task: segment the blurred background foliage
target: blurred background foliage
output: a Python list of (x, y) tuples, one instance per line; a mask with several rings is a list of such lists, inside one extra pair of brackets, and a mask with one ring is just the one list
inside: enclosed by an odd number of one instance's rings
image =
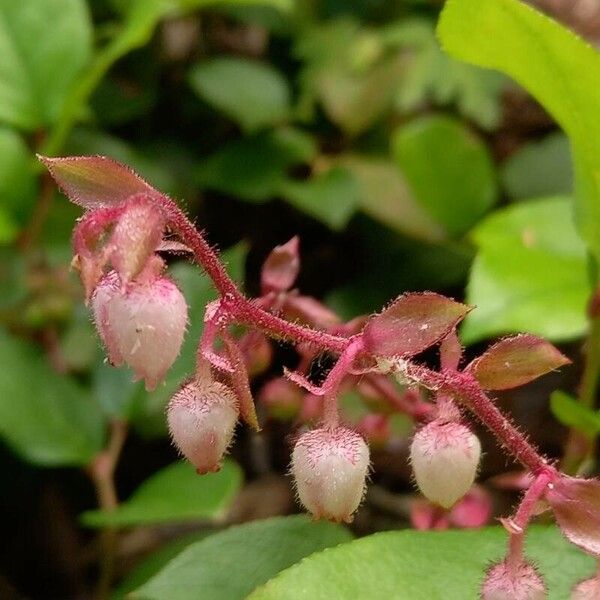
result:
[[(148, 394), (127, 373), (106, 366), (75, 277), (70, 271), (70, 232), (80, 211), (59, 194), (35, 160), (35, 155), (105, 154), (125, 162), (184, 206), (223, 253), (232, 275), (252, 294), (258, 290), (259, 267), (271, 248), (298, 234), (302, 242), (301, 291), (324, 299), (346, 319), (376, 310), (403, 290), (435, 290), (477, 305), (462, 329), (464, 343), (474, 344), (504, 333), (527, 330), (559, 342), (574, 342), (586, 332), (585, 306), (590, 293), (587, 251), (572, 222), (570, 197), (574, 188), (569, 143), (550, 116), (521, 88), (501, 74), (456, 61), (442, 51), (434, 30), (442, 3), (431, 0), (312, 0), (295, 3), (289, 0), (0, 0), (0, 411), (2, 500), (1, 597), (74, 597), (84, 592), (94, 571), (94, 537), (86, 527), (147, 525), (193, 519), (221, 519), (242, 484), (242, 470), (250, 483), (230, 522), (287, 513), (294, 509), (283, 474), (287, 461), (286, 428), (278, 423), (266, 425), (266, 442), (241, 431), (232, 462), (210, 483), (181, 466), (165, 435), (164, 403), (191, 368), (204, 305), (215, 296), (208, 281), (182, 259), (170, 268), (190, 304), (191, 324), (183, 351), (163, 387)], [(106, 443), (108, 429), (116, 423), (132, 428), (117, 473), (119, 495), (127, 501), (111, 517), (98, 511), (86, 472)], [(125, 575), (142, 555), (186, 530), (137, 528), (129, 535), (120, 575)], [(378, 481), (390, 489), (411, 489), (400, 452), (388, 449)], [(128, 590), (140, 585), (176, 552), (167, 549), (152, 569), (133, 571)], [(358, 533), (397, 524), (382, 516), (357, 522)], [(308, 545), (305, 553), (341, 540), (338, 529)], [(553, 449), (562, 431), (553, 424), (539, 441)], [(557, 412), (570, 426), (569, 396), (556, 399)]]

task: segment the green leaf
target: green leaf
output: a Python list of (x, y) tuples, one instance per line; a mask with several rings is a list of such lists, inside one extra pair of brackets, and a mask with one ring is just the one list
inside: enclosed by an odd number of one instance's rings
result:
[(557, 132), (549, 135), (540, 141), (534, 141), (526, 144), (504, 162), (501, 173), (503, 185), (508, 195), (512, 198), (518, 200), (573, 193), (573, 177), (571, 159), (571, 154), (567, 137), (562, 133)]
[[(407, 530), (375, 534), (313, 555), (283, 572), (249, 596), (249, 600), (366, 600), (374, 598), (392, 598), (416, 600), (462, 600), (476, 598), (486, 567), (493, 561), (498, 561), (505, 553), (506, 533), (500, 526), (476, 531), (458, 531), (426, 532)], [(526, 553), (538, 566), (548, 585), (550, 600), (562, 600), (569, 597), (571, 586), (580, 579), (593, 575), (594, 560), (567, 543), (555, 527), (533, 527), (526, 537)]]
[(548, 110), (569, 136), (572, 144), (576, 176), (576, 220), (582, 236), (596, 257), (600, 259), (600, 170), (597, 165), (600, 154), (600, 120), (597, 113), (600, 102), (600, 55), (597, 50), (567, 29), (519, 0), (450, 0), (445, 6), (437, 31), (446, 50), (457, 58), (503, 71), (520, 83)]
[[(184, 600), (198, 598), (198, 592), (202, 589), (202, 597), (212, 600), (242, 600), (254, 589), (281, 571), (314, 552), (348, 541), (353, 537), (344, 527), (326, 522), (311, 523), (306, 516), (293, 516), (259, 521), (235, 527), (209, 537), (189, 547), (172, 561), (157, 575), (133, 594), (134, 598), (146, 600)], [(334, 594), (331, 598), (339, 597)]]
[(281, 193), (286, 200), (300, 210), (314, 217), (334, 229), (342, 229), (354, 213), (359, 201), (359, 191), (357, 182), (347, 170), (339, 167), (334, 167), (305, 181), (289, 180), (282, 184)]
[(267, 64), (239, 58), (215, 58), (201, 63), (192, 68), (189, 77), (190, 85), (200, 97), (235, 121), (248, 133), (270, 125), (278, 124), (287, 118), (290, 108), (290, 91), (286, 80), (281, 74)]
[(71, 465), (87, 465), (102, 447), (104, 432), (104, 422), (99, 409), (85, 390), (81, 388), (71, 379), (52, 370), (46, 361), (32, 345), (17, 339), (0, 330), (0, 362), (2, 366), (0, 373), (0, 432), (10, 447), (24, 459), (36, 464), (48, 466)]
[(559, 390), (557, 390), (551, 393), (550, 404), (551, 410), (555, 418), (562, 424), (568, 427), (571, 427), (583, 432), (591, 437), (597, 436), (600, 432), (600, 413), (584, 405), (579, 401), (568, 394)]
[(197, 184), (246, 200), (258, 202), (267, 200), (277, 195), (281, 187), (287, 180), (287, 170), (293, 166), (310, 161), (316, 155), (316, 147), (313, 141), (307, 134), (292, 128), (283, 127), (267, 132), (262, 132), (231, 142), (204, 161), (197, 171)]
[(190, 545), (199, 541), (214, 533), (210, 530), (202, 530), (204, 531), (192, 533), (166, 544), (159, 549), (153, 552), (133, 568), (128, 574), (124, 581), (121, 582), (111, 595), (111, 600), (119, 600), (126, 599), (129, 593), (140, 587), (160, 571), (174, 558)]
[(566, 198), (553, 198), (520, 203), (498, 211), (483, 221), (473, 232), (473, 238), (479, 250), (474, 262), (467, 287), (467, 302), (477, 306), (466, 318), (461, 332), (463, 341), (469, 343), (498, 334), (525, 331), (556, 341), (572, 339), (586, 332), (587, 322), (585, 310), (590, 291), (585, 248), (572, 223), (570, 201)]
[(1, 200), (0, 219), (4, 226), (0, 231), (0, 243), (12, 241), (19, 229), (19, 226), (25, 223), (35, 202), (38, 187), (31, 163), (31, 155), (23, 139), (13, 130), (6, 128), (0, 128), (0, 177), (0, 196)]
[(27, 130), (33, 130), (56, 122), (68, 91), (76, 78), (90, 59), (92, 47), (92, 29), (86, 3), (82, 0), (24, 0), (17, 2), (10, 0), (0, 0), (0, 55), (2, 59), (0, 70), (0, 121)]
[(443, 116), (427, 116), (413, 121), (396, 130), (392, 138), (392, 153), (417, 200), (435, 220), (443, 226), (450, 236), (458, 236), (465, 232), (487, 212), (497, 199), (497, 183), (492, 160), (484, 143), (455, 119)]
[(339, 156), (334, 163), (347, 169), (356, 179), (359, 189), (359, 206), (367, 214), (390, 228), (413, 237), (431, 242), (439, 242), (444, 240), (445, 233), (441, 226), (430, 217), (425, 210), (414, 198), (403, 176), (392, 162), (386, 159), (354, 154)]
[(119, 505), (113, 512), (98, 510), (84, 512), (81, 518), (82, 522), (88, 527), (127, 526), (204, 519), (218, 519), (228, 507), (241, 485), (242, 475), (240, 468), (232, 460), (226, 460), (219, 472), (200, 476), (188, 462), (177, 462), (159, 471), (143, 483), (128, 500)]
[[(137, 431), (147, 437), (161, 436), (166, 434), (165, 405), (187, 376), (192, 374), (194, 369), (196, 348), (203, 328), (203, 316), (206, 304), (217, 297), (209, 278), (204, 276), (198, 268), (189, 264), (180, 262), (169, 269), (169, 273), (178, 284), (188, 303), (190, 324), (187, 330), (180, 355), (169, 371), (164, 384), (151, 392), (146, 392), (140, 383), (126, 385), (118, 404), (115, 408), (130, 416)], [(231, 277), (238, 282), (243, 281), (245, 258), (247, 250), (244, 244), (239, 244), (223, 253), (222, 258)]]
[(397, 105), (404, 112), (417, 110), (432, 102), (439, 105), (455, 104), (462, 115), (471, 119), (484, 129), (494, 129), (499, 124), (501, 117), (501, 93), (506, 79), (502, 75), (456, 61), (443, 53), (435, 37), (434, 26), (431, 21), (420, 18), (408, 18), (391, 24), (381, 31), (382, 42), (389, 47), (399, 47), (406, 49), (405, 56), (406, 65), (396, 96)]

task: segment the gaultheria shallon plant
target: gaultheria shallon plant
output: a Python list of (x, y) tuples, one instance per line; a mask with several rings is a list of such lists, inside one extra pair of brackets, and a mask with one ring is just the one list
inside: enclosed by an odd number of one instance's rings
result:
[[(163, 274), (164, 264), (158, 253), (172, 249), (189, 253), (211, 279), (220, 297), (206, 307), (203, 332), (198, 343), (196, 371), (171, 400), (167, 413), (174, 442), (200, 473), (215, 470), (230, 443), (238, 416), (258, 431), (259, 426), (248, 375), (265, 369), (271, 358), (265, 335), (294, 344), (300, 359), (295, 371), (285, 370), (286, 383), (262, 390), (266, 405), (288, 407), (313, 428), (297, 436), (291, 467), (300, 501), (317, 517), (349, 521), (362, 499), (369, 465), (369, 450), (360, 432), (381, 443), (390, 430), (385, 415), (395, 412), (406, 414), (417, 426), (410, 453), (417, 483), (430, 502), (414, 511), (414, 520), (426, 529), (454, 522), (464, 527), (474, 524), (461, 513), (462, 504), (478, 506), (476, 524), (488, 513), (486, 498), (472, 492), (480, 451), (479, 443), (465, 421), (469, 412), (492, 432), (506, 452), (521, 463), (529, 474), (527, 487), (513, 516), (502, 521), (508, 533), (507, 557), (489, 570), (480, 590), (484, 599), (533, 599), (545, 597), (545, 584), (523, 553), (526, 528), (543, 503), (551, 508), (565, 537), (588, 553), (600, 558), (600, 480), (568, 477), (544, 457), (498, 408), (487, 392), (518, 387), (570, 362), (549, 343), (530, 334), (504, 338), (463, 368), (461, 347), (455, 329), (472, 308), (433, 292), (403, 294), (379, 313), (344, 323), (331, 309), (293, 288), (300, 266), (298, 238), (275, 248), (263, 265), (260, 298), (247, 299), (227, 274), (214, 250), (176, 204), (125, 166), (105, 157), (40, 158), (67, 196), (86, 211), (73, 229), (74, 267), (78, 269), (101, 338), (113, 365), (128, 364), (149, 389), (159, 384), (179, 352), (187, 323), (187, 307), (175, 283)], [(338, 407), (339, 394), (354, 387), (371, 405), (384, 407), (379, 418), (364, 419), (354, 427)], [(320, 386), (307, 377), (314, 360), (325, 353), (336, 359)], [(439, 344), (440, 368), (436, 370), (414, 361), (415, 355)], [(576, 588), (580, 598), (597, 584), (592, 579)], [(261, 349), (259, 361), (253, 355), (253, 348)], [(299, 394), (291, 393), (291, 385), (297, 386)]]

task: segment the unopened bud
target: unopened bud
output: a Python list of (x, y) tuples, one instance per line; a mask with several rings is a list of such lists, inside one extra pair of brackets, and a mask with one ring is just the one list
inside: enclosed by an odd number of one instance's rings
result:
[(148, 196), (142, 194), (133, 197), (127, 201), (127, 208), (116, 224), (110, 243), (112, 248), (111, 261), (114, 267), (119, 273), (124, 283), (126, 283), (137, 276), (143, 269), (149, 259), (160, 244), (164, 228), (164, 217)]
[(93, 316), (95, 326), (99, 336), (105, 347), (110, 363), (116, 367), (121, 366), (124, 362), (116, 344), (114, 335), (111, 331), (108, 320), (108, 306), (113, 297), (120, 293), (121, 283), (119, 276), (115, 271), (112, 271), (102, 278), (96, 287), (92, 296), (91, 305)]
[(600, 598), (600, 576), (597, 576), (587, 579), (578, 583), (573, 589), (571, 596), (571, 600), (595, 600)]
[(509, 564), (504, 561), (493, 566), (487, 573), (481, 589), (481, 600), (544, 600), (547, 596), (546, 587), (540, 575), (531, 564), (524, 562), (514, 565)]
[(163, 378), (179, 354), (183, 339), (187, 322), (187, 306), (184, 297), (175, 284), (168, 278), (160, 277), (142, 284), (130, 284), (125, 292), (114, 295), (107, 305), (106, 319), (116, 350), (122, 358), (133, 370), (138, 379), (144, 379), (148, 390), (154, 389)]
[(423, 494), (430, 500), (445, 508), (449, 508), (469, 491), (474, 481), (480, 457), (481, 449), (479, 440), (467, 427), (459, 423), (434, 420), (416, 433), (411, 444), (410, 457), (417, 485)]
[(360, 435), (344, 427), (339, 426), (332, 428), (320, 428), (305, 433), (298, 439), (293, 452), (291, 470), (294, 477), (298, 496), (303, 505), (317, 518), (324, 518), (338, 522), (342, 521), (350, 522), (363, 497), (369, 461), (369, 448)]
[(184, 385), (170, 400), (167, 410), (167, 418), (170, 432), (175, 444), (181, 452), (194, 466), (198, 473), (202, 474), (219, 470), (222, 457), (231, 443), (239, 412), (235, 395), (229, 386), (212, 380), (205, 383), (193, 381)]

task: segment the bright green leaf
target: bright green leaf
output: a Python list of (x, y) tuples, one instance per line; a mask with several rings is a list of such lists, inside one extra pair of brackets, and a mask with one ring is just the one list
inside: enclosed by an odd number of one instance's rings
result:
[(553, 198), (519, 203), (497, 212), (483, 221), (473, 232), (473, 238), (479, 249), (467, 287), (467, 302), (477, 306), (467, 317), (461, 331), (463, 339), (467, 344), (497, 334), (526, 331), (557, 341), (576, 338), (585, 332), (587, 325), (585, 309), (590, 292), (585, 248), (573, 225), (569, 198)]
[(23, 139), (13, 130), (0, 127), (0, 243), (11, 241), (18, 232), (19, 226), (25, 223), (35, 202), (37, 194), (37, 182), (31, 164), (31, 155)]
[(285, 127), (266, 132), (262, 132), (231, 142), (204, 161), (197, 171), (197, 180), (200, 185), (247, 200), (259, 202), (267, 200), (277, 195), (281, 187), (287, 180), (287, 170), (293, 166), (310, 161), (316, 155), (316, 147), (312, 139), (307, 134), (295, 129)]
[(555, 418), (563, 425), (574, 428), (592, 437), (600, 434), (600, 413), (584, 405), (579, 401), (568, 394), (559, 390), (557, 390), (551, 393), (550, 406), (551, 410)]
[(86, 4), (83, 0), (0, 0), (0, 109), (0, 121), (29, 131), (56, 122), (67, 94), (75, 79), (90, 59), (92, 47), (91, 23)]
[[(352, 536), (348, 530), (341, 526), (326, 522), (313, 523), (304, 515), (258, 521), (235, 527), (209, 537), (187, 548), (144, 586), (132, 595), (141, 600), (196, 600), (200, 589), (202, 597), (212, 600), (242, 600), (253, 590), (283, 570), (314, 552), (351, 540)], [(338, 598), (334, 593), (330, 598)]]
[(564, 134), (558, 132), (549, 135), (540, 141), (535, 141), (527, 143), (507, 159), (502, 166), (502, 182), (507, 193), (511, 198), (519, 200), (573, 193), (573, 178), (570, 149), (568, 140)]
[(416, 199), (436, 221), (452, 236), (458, 236), (465, 232), (489, 210), (497, 199), (497, 183), (492, 160), (484, 143), (455, 119), (443, 116), (428, 116), (413, 121), (397, 129), (392, 138), (392, 150), (395, 160), (409, 184)]
[(359, 190), (357, 182), (347, 170), (338, 167), (334, 167), (323, 173), (316, 175), (305, 181), (288, 180), (281, 186), (281, 195), (290, 203), (300, 210), (312, 216), (328, 225), (333, 229), (341, 229), (345, 226), (357, 207), (359, 200)]
[(189, 534), (168, 543), (152, 553), (133, 568), (126, 577), (111, 594), (111, 600), (123, 600), (127, 598), (129, 593), (140, 587), (165, 567), (168, 562), (169, 562), (189, 546), (205, 538), (213, 533), (210, 529)]
[(2, 366), (0, 373), (0, 432), (11, 448), (23, 458), (35, 464), (51, 466), (68, 465), (87, 465), (102, 447), (104, 431), (104, 422), (98, 407), (91, 399), (89, 394), (68, 377), (54, 372), (44, 358), (29, 344), (0, 331), (0, 362)]
[(219, 472), (201, 476), (196, 473), (192, 465), (186, 462), (177, 462), (159, 471), (143, 483), (128, 500), (120, 504), (116, 510), (111, 512), (99, 510), (85, 512), (82, 516), (82, 522), (89, 527), (124, 526), (193, 520), (219, 518), (228, 507), (240, 487), (242, 480), (241, 469), (232, 461), (226, 460)]
[[(506, 545), (506, 533), (500, 526), (476, 531), (458, 531), (426, 532), (407, 530), (375, 534), (313, 555), (283, 572), (249, 596), (249, 600), (370, 600), (374, 598), (391, 598), (401, 600), (464, 600), (476, 598), (486, 567), (503, 556)], [(577, 581), (593, 574), (594, 560), (566, 542), (556, 528), (533, 527), (526, 537), (526, 553), (538, 566), (548, 585), (550, 600), (563, 600), (569, 597), (570, 588)]]
[(517, 0), (450, 0), (443, 11), (438, 30), (444, 48), (457, 58), (503, 71), (520, 83), (549, 111), (570, 137), (575, 161), (576, 183), (576, 214), (579, 230), (596, 257), (600, 259), (600, 169), (597, 164), (600, 153), (600, 120), (597, 115), (600, 104), (600, 53), (569, 30), (526, 4)]
[(287, 118), (290, 108), (290, 91), (286, 80), (279, 72), (267, 64), (239, 58), (215, 58), (196, 65), (190, 72), (189, 79), (192, 87), (200, 97), (235, 121), (247, 132), (254, 131), (266, 126), (278, 124)]

